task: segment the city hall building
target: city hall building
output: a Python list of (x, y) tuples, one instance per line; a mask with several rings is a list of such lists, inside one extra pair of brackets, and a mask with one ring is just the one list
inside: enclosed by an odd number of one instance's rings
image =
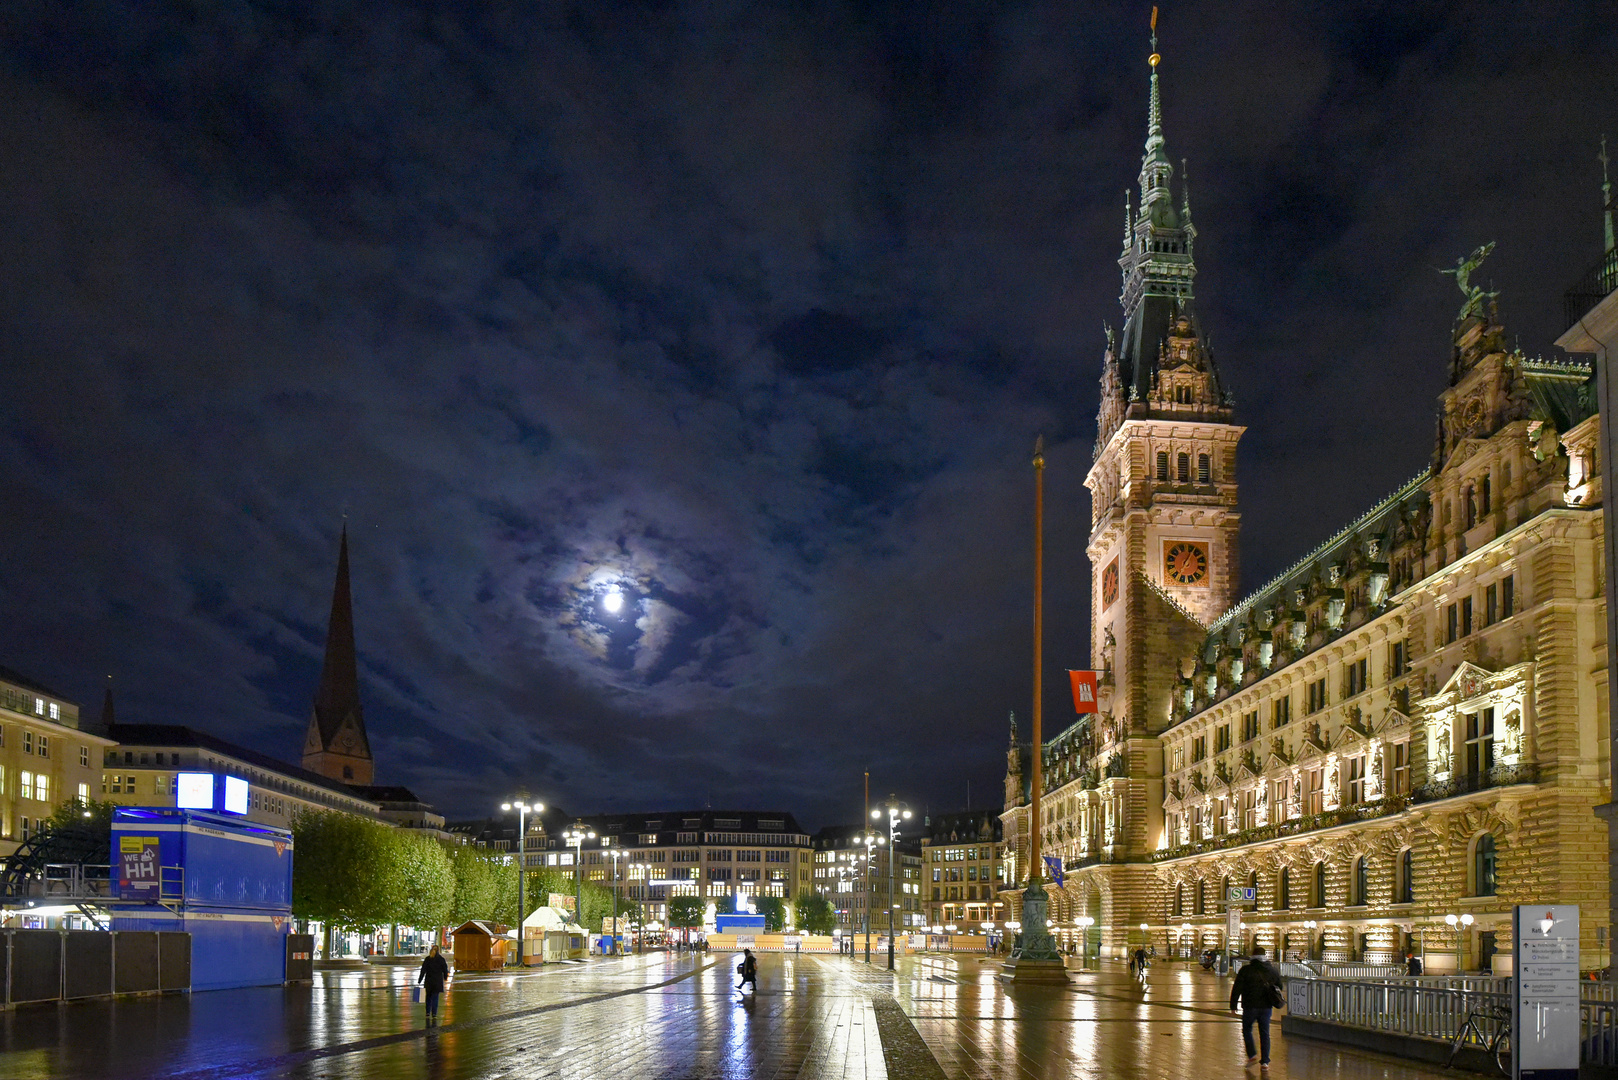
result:
[[(1541, 901), (1580, 905), (1584, 967), (1607, 963), (1607, 829), (1593, 809), (1609, 800), (1602, 513), (1592, 370), (1586, 362), (1531, 359), (1509, 343), (1490, 294), (1468, 283), (1483, 250), (1456, 273), (1465, 297), (1449, 356), (1433, 457), (1409, 481), (1254, 594), (1237, 595), (1239, 425), (1193, 307), (1194, 237), (1188, 197), (1173, 198), (1173, 170), (1164, 147), (1154, 55), (1140, 206), (1131, 212), (1122, 255), (1124, 326), (1104, 352), (1097, 442), (1086, 484), (1092, 495), (1092, 659), (1099, 672), (1099, 709), (1043, 744), (1042, 849), (1065, 862), (1065, 887), (1049, 885), (1054, 929), (1070, 943), (1081, 915), (1096, 921), (1091, 940), (1115, 957), (1139, 941), (1182, 953), (1229, 944), (1327, 960), (1384, 963), (1423, 953), (1428, 971), (1509, 967), (1511, 906)], [(1005, 900), (1018, 909), (1029, 861), (1029, 754), (1012, 731), (1003, 819), (1009, 862)], [(1237, 941), (1225, 941), (1229, 889), (1254, 889)]]

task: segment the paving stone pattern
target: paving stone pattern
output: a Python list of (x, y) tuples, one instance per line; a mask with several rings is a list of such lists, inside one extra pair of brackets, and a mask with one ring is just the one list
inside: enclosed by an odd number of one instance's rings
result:
[[(217, 992), (20, 1010), (0, 1015), (0, 1076), (10, 1080), (234, 1080), (238, 1078), (467, 1080), (708, 1080), (712, 1078), (908, 1080), (1066, 1076), (1196, 1077), (1203, 1080), (1259, 1074), (1243, 1067), (1237, 1024), (1222, 1008), (1227, 983), (1200, 972), (1158, 971), (1144, 995), (1121, 970), (1080, 976), (1070, 988), (1008, 986), (975, 957), (901, 963), (897, 979), (878, 965), (838, 956), (761, 956), (758, 993), (736, 992), (733, 957), (650, 954), (517, 973), (457, 978), (444, 999), (440, 1027), (424, 1029), (421, 1005), (408, 1001), (413, 969), (319, 972), (315, 987)], [(1291, 1076), (1345, 1080), (1416, 1080), (1442, 1074), (1378, 1055), (1280, 1038), (1277, 1028), (1275, 1080)]]

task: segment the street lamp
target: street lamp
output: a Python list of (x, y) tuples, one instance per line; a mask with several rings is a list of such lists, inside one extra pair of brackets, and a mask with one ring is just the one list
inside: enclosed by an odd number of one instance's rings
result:
[(1314, 931), (1318, 925), (1315, 920), (1306, 920), (1303, 924), (1308, 933), (1309, 953), (1309, 959), (1315, 960), (1315, 940)]
[(1089, 928), (1095, 924), (1095, 918), (1087, 915), (1081, 915), (1076, 920), (1082, 936), (1082, 952), (1081, 967), (1088, 968), (1088, 954)]
[[(888, 854), (890, 886), (888, 897), (889, 940), (888, 945), (888, 970), (895, 970), (895, 910), (898, 906), (898, 896), (896, 890), (897, 841), (899, 836), (899, 822), (911, 818), (911, 811), (891, 793), (885, 807), (888, 822)], [(872, 814), (873, 819), (880, 820), (883, 810), (874, 810)]]
[(872, 853), (875, 847), (885, 842), (885, 838), (869, 832), (862, 838), (867, 850), (865, 858), (865, 899), (864, 912), (865, 934), (865, 962), (869, 965), (871, 941), (870, 939), (871, 925), (870, 911), (872, 898), (872, 882), (873, 859)]
[(575, 849), (576, 906), (575, 921), (582, 926), (582, 845), (586, 839), (596, 839), (596, 834), (581, 821), (577, 821), (562, 834), (564, 842)]
[(614, 952), (617, 953), (617, 941), (619, 926), (619, 861), (626, 857), (629, 853), (615, 847), (606, 854), (613, 860), (614, 869), (613, 886), (614, 905), (613, 910), (613, 934)]
[(1456, 931), (1456, 975), (1461, 975), (1463, 966), (1462, 951), (1463, 938), (1462, 933), (1474, 923), (1474, 917), (1469, 913), (1458, 916), (1452, 913), (1445, 916), (1445, 922), (1451, 929)]
[(1184, 958), (1189, 959), (1193, 958), (1193, 950), (1191, 942), (1192, 926), (1189, 921), (1184, 921), (1181, 926), (1181, 948), (1185, 955)]
[(542, 803), (530, 804), (521, 799), (502, 803), (502, 810), (508, 813), (514, 809), (519, 813), (518, 860), (519, 903), (517, 916), (518, 960), (519, 969), (525, 965), (524, 948), (525, 891), (524, 886), (526, 874), (526, 815), (531, 811), (537, 814), (543, 813), (545, 808)]

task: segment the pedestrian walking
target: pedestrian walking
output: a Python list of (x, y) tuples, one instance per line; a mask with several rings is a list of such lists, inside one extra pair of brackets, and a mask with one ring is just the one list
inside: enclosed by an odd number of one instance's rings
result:
[(741, 981), (736, 988), (740, 991), (750, 983), (756, 995), (756, 984), (757, 962), (750, 949), (744, 949), (744, 958), (738, 965), (737, 970), (741, 977)]
[(1423, 964), (1421, 959), (1413, 953), (1407, 954), (1406, 967), (1407, 965), (1407, 975), (1412, 976), (1421, 976), (1423, 973)]
[(449, 977), (449, 967), (438, 946), (434, 944), (430, 953), (423, 961), (418, 976), (418, 984), (424, 985), (425, 997), (426, 1021), (428, 1025), (437, 1024), (439, 998), (444, 991)]
[[(1268, 1070), (1271, 1056), (1271, 1036), (1270, 1029), (1272, 1009), (1282, 1004), (1279, 973), (1265, 960), (1264, 949), (1255, 945), (1250, 961), (1238, 971), (1233, 983), (1230, 999), (1230, 1012), (1240, 1015), (1242, 1032), (1248, 1065), (1258, 1062), (1263, 1070)], [(1255, 1047), (1253, 1029), (1256, 1024), (1259, 1030), (1259, 1046)]]

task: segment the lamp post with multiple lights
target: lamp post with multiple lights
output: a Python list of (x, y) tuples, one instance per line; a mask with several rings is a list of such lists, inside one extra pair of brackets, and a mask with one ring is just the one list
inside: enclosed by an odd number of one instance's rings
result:
[(619, 861), (627, 857), (628, 853), (618, 848), (614, 848), (606, 853), (613, 861), (614, 868), (613, 883), (614, 906), (613, 911), (613, 927), (614, 953), (617, 949), (616, 941), (620, 932), (619, 921), (619, 889), (620, 885), (619, 868)]
[(873, 856), (874, 847), (884, 843), (886, 839), (879, 835), (867, 832), (862, 839), (867, 849), (865, 875), (865, 900), (864, 911), (865, 933), (865, 962), (869, 965), (871, 946), (871, 902), (873, 898), (872, 884)]
[[(897, 842), (899, 835), (899, 822), (911, 818), (911, 811), (891, 793), (884, 808), (888, 822), (888, 834), (887, 838), (890, 886), (888, 897), (888, 970), (895, 970), (895, 911), (899, 905), (896, 887)], [(884, 810), (873, 810), (872, 814), (873, 820), (881, 820)]]
[(525, 799), (520, 798), (502, 804), (502, 808), (506, 813), (515, 809), (519, 814), (519, 824), (517, 849), (519, 897), (517, 924), (518, 948), (518, 966), (523, 967), (525, 963), (524, 954), (524, 933), (523, 926), (525, 913), (526, 843), (526, 817), (529, 812), (544, 813), (545, 806), (541, 803), (528, 804)]
[(581, 821), (577, 821), (565, 831), (562, 837), (565, 843), (575, 849), (576, 906), (575, 920), (582, 927), (582, 844), (588, 839), (596, 839), (596, 834)]

